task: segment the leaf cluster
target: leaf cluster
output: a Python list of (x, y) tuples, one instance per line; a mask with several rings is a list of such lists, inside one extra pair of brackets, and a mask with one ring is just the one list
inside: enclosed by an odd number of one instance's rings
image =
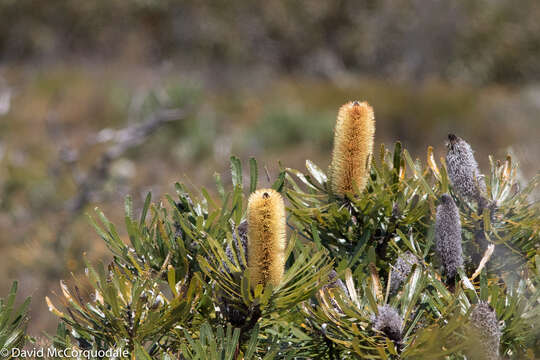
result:
[[(215, 175), (218, 197), (213, 199), (205, 188), (195, 195), (182, 184), (176, 184), (176, 198), (167, 195), (161, 202), (155, 203), (147, 196), (138, 219), (134, 219), (132, 199), (128, 197), (125, 204), (125, 224), (127, 239), (121, 237), (116, 227), (100, 210), (96, 208), (97, 220), (91, 217), (91, 222), (112, 253), (114, 258), (108, 266), (87, 264), (86, 278), (90, 285), (90, 296), (84, 297), (77, 285), (70, 287), (63, 283), (61, 301), (63, 309), (58, 308), (48, 299), (49, 309), (63, 321), (54, 339), (55, 346), (99, 349), (116, 348), (125, 349), (139, 357), (160, 358), (170, 356), (185, 358), (233, 358), (271, 358), (287, 354), (287, 341), (294, 336), (280, 336), (284, 330), (302, 336), (296, 325), (300, 312), (290, 312), (313, 295), (325, 281), (332, 267), (326, 251), (306, 242), (299, 241), (296, 232), (291, 232), (286, 252), (287, 266), (282, 282), (276, 287), (250, 284), (249, 270), (243, 248), (233, 245), (233, 238), (238, 237), (237, 227), (246, 217), (246, 195), (257, 190), (258, 167), (254, 158), (250, 162), (250, 178), (249, 193), (244, 194), (241, 162), (237, 157), (231, 157), (232, 189), (226, 191), (219, 175)], [(279, 191), (283, 189), (285, 172), (271, 186)], [(227, 256), (227, 248), (232, 256)]]
[[(277, 358), (322, 359), (360, 358), (365, 359), (464, 359), (471, 344), (468, 316), (473, 305), (481, 301), (489, 302), (496, 313), (502, 333), (500, 354), (513, 358), (535, 358), (540, 329), (540, 256), (538, 246), (538, 204), (529, 199), (538, 182), (538, 177), (521, 191), (517, 189), (517, 168), (510, 157), (501, 163), (491, 161), (490, 175), (486, 178), (489, 206), (484, 208), (460, 198), (453, 192), (443, 160), (435, 162), (432, 147), (427, 150), (427, 167), (415, 160), (397, 143), (392, 152), (382, 146), (379, 153), (371, 159), (368, 183), (364, 192), (338, 197), (330, 191), (327, 174), (312, 162), (306, 161), (307, 173), (283, 168), (271, 186), (288, 199), (289, 238), (286, 252), (286, 268), (282, 282), (278, 286), (250, 284), (248, 260), (243, 246), (239, 246), (239, 225), (246, 220), (246, 197), (258, 188), (259, 170), (255, 159), (249, 160), (249, 183), (245, 187), (241, 161), (231, 156), (232, 187), (226, 189), (219, 174), (215, 174), (217, 197), (203, 188), (194, 193), (183, 184), (176, 184), (176, 197), (167, 196), (155, 203), (148, 194), (136, 220), (133, 214), (133, 201), (127, 197), (125, 205), (126, 238), (121, 237), (115, 226), (98, 209), (92, 223), (113, 254), (110, 266), (88, 264), (86, 275), (90, 296), (82, 295), (78, 287), (62, 284), (61, 310), (48, 300), (50, 308), (62, 321), (54, 340), (55, 346), (100, 349), (114, 347), (128, 350), (137, 359), (263, 359)], [(459, 207), (466, 264), (453, 284), (442, 276), (441, 265), (434, 250), (434, 226), (435, 210), (442, 193), (450, 193)], [(389, 305), (399, 314), (403, 324), (397, 339), (372, 325), (382, 305)], [(410, 271), (395, 289), (390, 287), (396, 259), (405, 252), (415, 259)]]
[[(438, 164), (434, 159), (432, 147), (428, 148), (426, 168), (418, 160), (414, 160), (397, 142), (392, 153), (382, 146), (379, 154), (372, 159), (370, 178), (365, 192), (338, 197), (331, 193), (327, 174), (310, 161), (306, 162), (306, 174), (294, 169), (287, 169), (287, 191), (294, 223), (303, 237), (328, 250), (336, 260), (338, 273), (343, 275), (348, 288), (321, 289), (312, 303), (304, 303), (303, 310), (309, 319), (307, 328), (314, 341), (333, 341), (333, 356), (386, 359), (395, 357), (424, 359), (465, 356), (468, 344), (466, 331), (467, 315), (472, 305), (482, 300), (489, 302), (496, 312), (502, 330), (501, 353), (512, 358), (533, 358), (538, 335), (539, 293), (538, 285), (539, 225), (540, 206), (529, 198), (539, 181), (537, 176), (520, 192), (518, 188), (517, 168), (509, 155), (503, 163), (491, 160), (490, 176), (486, 178), (489, 206), (485, 208), (461, 198), (453, 192), (443, 158)], [(439, 198), (443, 193), (450, 193), (458, 205), (462, 222), (462, 234), (466, 265), (460, 274), (457, 284), (446, 283), (441, 275), (441, 264), (434, 250), (434, 217)], [(374, 332), (372, 321), (380, 305), (390, 304), (404, 319), (403, 338), (398, 342), (392, 342), (388, 337)], [(398, 256), (406, 252), (411, 253), (417, 261), (406, 280), (396, 292), (390, 291), (393, 266)]]
[(16, 295), (18, 287), (18, 283), (14, 282), (6, 299), (0, 299), (0, 347), (1, 353), (0, 358), (5, 359), (11, 358), (11, 351), (15, 348), (22, 348), (26, 340), (25, 334), (27, 325), (29, 318), (27, 312), (31, 299), (27, 298), (21, 305), (15, 306)]

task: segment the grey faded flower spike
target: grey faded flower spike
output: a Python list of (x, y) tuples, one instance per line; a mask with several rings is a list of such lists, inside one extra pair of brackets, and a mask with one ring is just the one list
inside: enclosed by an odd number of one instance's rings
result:
[(475, 338), (475, 345), (470, 351), (473, 359), (486, 360), (499, 360), (499, 352), (501, 333), (499, 328), (497, 316), (493, 308), (486, 302), (479, 302), (478, 304), (474, 305), (470, 313), (469, 317), (472, 333), (471, 335)]
[(459, 211), (452, 197), (448, 194), (443, 194), (440, 199), (440, 204), (437, 208), (436, 215), (435, 229), (436, 243), (436, 250), (444, 266), (447, 281), (450, 285), (457, 274), (457, 270), (463, 266), (463, 262), (461, 238), (461, 224), (459, 215)]
[(396, 342), (400, 342), (402, 340), (403, 320), (399, 314), (396, 309), (389, 305), (382, 306), (378, 306), (378, 314), (371, 317), (372, 326), (375, 330), (383, 332), (388, 338)]
[(461, 196), (467, 199), (477, 201), (482, 208), (485, 204), (485, 200), (483, 195), (486, 191), (486, 187), (485, 182), (474, 157), (473, 151), (470, 145), (464, 140), (453, 134), (448, 134), (448, 148), (446, 160), (449, 178), (456, 192)]

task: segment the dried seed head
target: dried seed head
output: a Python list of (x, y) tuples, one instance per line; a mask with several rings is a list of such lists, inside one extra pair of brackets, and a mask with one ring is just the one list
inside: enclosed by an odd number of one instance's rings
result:
[(253, 286), (259, 283), (265, 284), (270, 283), (275, 286), (279, 284), (283, 275), (285, 260), (284, 255), (286, 244), (286, 223), (284, 202), (282, 197), (279, 193), (272, 189), (261, 189), (251, 194), (248, 201), (248, 209), (247, 213), (248, 221), (248, 255), (251, 281)]
[(373, 150), (373, 142), (375, 130), (375, 123), (373, 109), (367, 102), (360, 102), (354, 101), (346, 104), (341, 107), (338, 114), (334, 132), (334, 145), (330, 170), (331, 190), (337, 195), (342, 196), (349, 192), (353, 192), (355, 185), (361, 192), (366, 184), (369, 173), (367, 162), (371, 155)]
[(491, 306), (486, 302), (479, 302), (478, 304), (474, 305), (470, 313), (469, 319), (473, 336), (475, 337), (475, 348), (471, 350), (474, 354), (473, 359), (490, 360), (498, 360), (501, 334), (498, 323), (497, 315)]
[(247, 245), (248, 241), (248, 224), (246, 220), (243, 220), (236, 228), (236, 233), (234, 230), (232, 234), (233, 239), (232, 243), (233, 247), (227, 246), (226, 250), (226, 254), (228, 258), (231, 262), (234, 262), (235, 254), (241, 266), (242, 265), (242, 261), (240, 249), (244, 250), (243, 251), (247, 263), (249, 261)]
[(393, 293), (397, 291), (402, 283), (406, 280), (411, 270), (413, 265), (418, 263), (417, 259), (411, 252), (408, 252), (400, 254), (392, 268), (390, 290)]
[(437, 207), (435, 227), (436, 244), (435, 248), (444, 266), (447, 278), (450, 282), (455, 278), (458, 269), (463, 266), (463, 262), (461, 238), (461, 224), (459, 215), (459, 211), (451, 196), (444, 193), (441, 197), (441, 204)]
[(473, 152), (469, 144), (462, 139), (453, 134), (449, 134), (448, 151), (447, 150), (446, 160), (448, 171), (448, 175), (456, 192), (461, 196), (468, 199), (478, 201), (482, 200), (482, 194), (486, 192), (486, 186), (483, 177), (480, 172), (478, 165), (474, 157)]
[(388, 338), (396, 342), (400, 342), (402, 338), (403, 321), (396, 309), (387, 304), (383, 306), (378, 306), (378, 314), (371, 318), (372, 325), (375, 330), (383, 332)]

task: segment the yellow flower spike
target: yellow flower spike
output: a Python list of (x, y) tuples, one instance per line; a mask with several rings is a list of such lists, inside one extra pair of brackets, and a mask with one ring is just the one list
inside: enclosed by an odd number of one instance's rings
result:
[(375, 129), (375, 122), (373, 108), (366, 102), (361, 102), (355, 101), (347, 103), (340, 108), (338, 114), (334, 132), (334, 146), (332, 156), (332, 161), (330, 166), (331, 188), (334, 194), (343, 196), (347, 193), (354, 191), (355, 185), (361, 192), (366, 184), (369, 172), (368, 163), (373, 151), (373, 144)]
[(248, 208), (247, 212), (248, 224), (248, 254), (251, 282), (253, 287), (260, 283), (264, 285), (269, 283), (276, 286), (280, 283), (284, 273), (286, 240), (286, 219), (284, 202), (282, 197), (279, 193), (272, 189), (260, 189), (251, 194), (248, 201)]

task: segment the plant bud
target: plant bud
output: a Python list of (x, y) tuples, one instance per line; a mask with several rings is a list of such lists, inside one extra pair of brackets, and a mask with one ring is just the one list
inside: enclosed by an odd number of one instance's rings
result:
[(448, 282), (449, 284), (455, 278), (458, 269), (463, 266), (463, 261), (461, 239), (461, 224), (459, 215), (459, 211), (451, 196), (444, 193), (441, 197), (441, 202), (437, 209), (435, 227), (436, 246), (435, 248), (444, 266)]
[(388, 338), (396, 342), (400, 342), (402, 339), (403, 321), (397, 310), (389, 305), (382, 306), (378, 306), (378, 314), (371, 318), (372, 325), (375, 330), (383, 332)]
[(249, 265), (251, 281), (253, 286), (260, 283), (264, 285), (270, 283), (276, 286), (280, 283), (284, 272), (286, 240), (286, 222), (284, 201), (281, 195), (273, 189), (262, 189), (256, 191), (249, 196), (247, 213), (248, 221), (248, 251)]
[(472, 335), (475, 339), (474, 344), (475, 342), (474, 348), (470, 350), (473, 359), (486, 360), (498, 360), (501, 334), (498, 323), (497, 315), (491, 306), (486, 302), (480, 302), (473, 306), (469, 316), (470, 326), (471, 324)]
[(465, 198), (483, 203), (484, 201), (482, 194), (486, 192), (486, 186), (483, 177), (480, 173), (477, 162), (474, 157), (473, 152), (469, 144), (462, 139), (452, 134), (448, 135), (449, 140), (446, 160), (449, 178), (454, 188), (459, 195)]
[(361, 191), (364, 189), (369, 174), (368, 165), (368, 161), (372, 154), (375, 129), (375, 123), (373, 109), (367, 102), (361, 102), (354, 101), (346, 104), (341, 107), (338, 114), (334, 132), (334, 145), (329, 173), (331, 182), (331, 189), (334, 194), (343, 196), (347, 193), (354, 191), (354, 185)]
[(415, 256), (410, 252), (405, 252), (407, 253), (400, 254), (392, 268), (390, 288), (390, 292), (393, 293), (397, 291), (402, 283), (406, 280), (412, 268), (412, 264), (417, 264), (418, 262)]

